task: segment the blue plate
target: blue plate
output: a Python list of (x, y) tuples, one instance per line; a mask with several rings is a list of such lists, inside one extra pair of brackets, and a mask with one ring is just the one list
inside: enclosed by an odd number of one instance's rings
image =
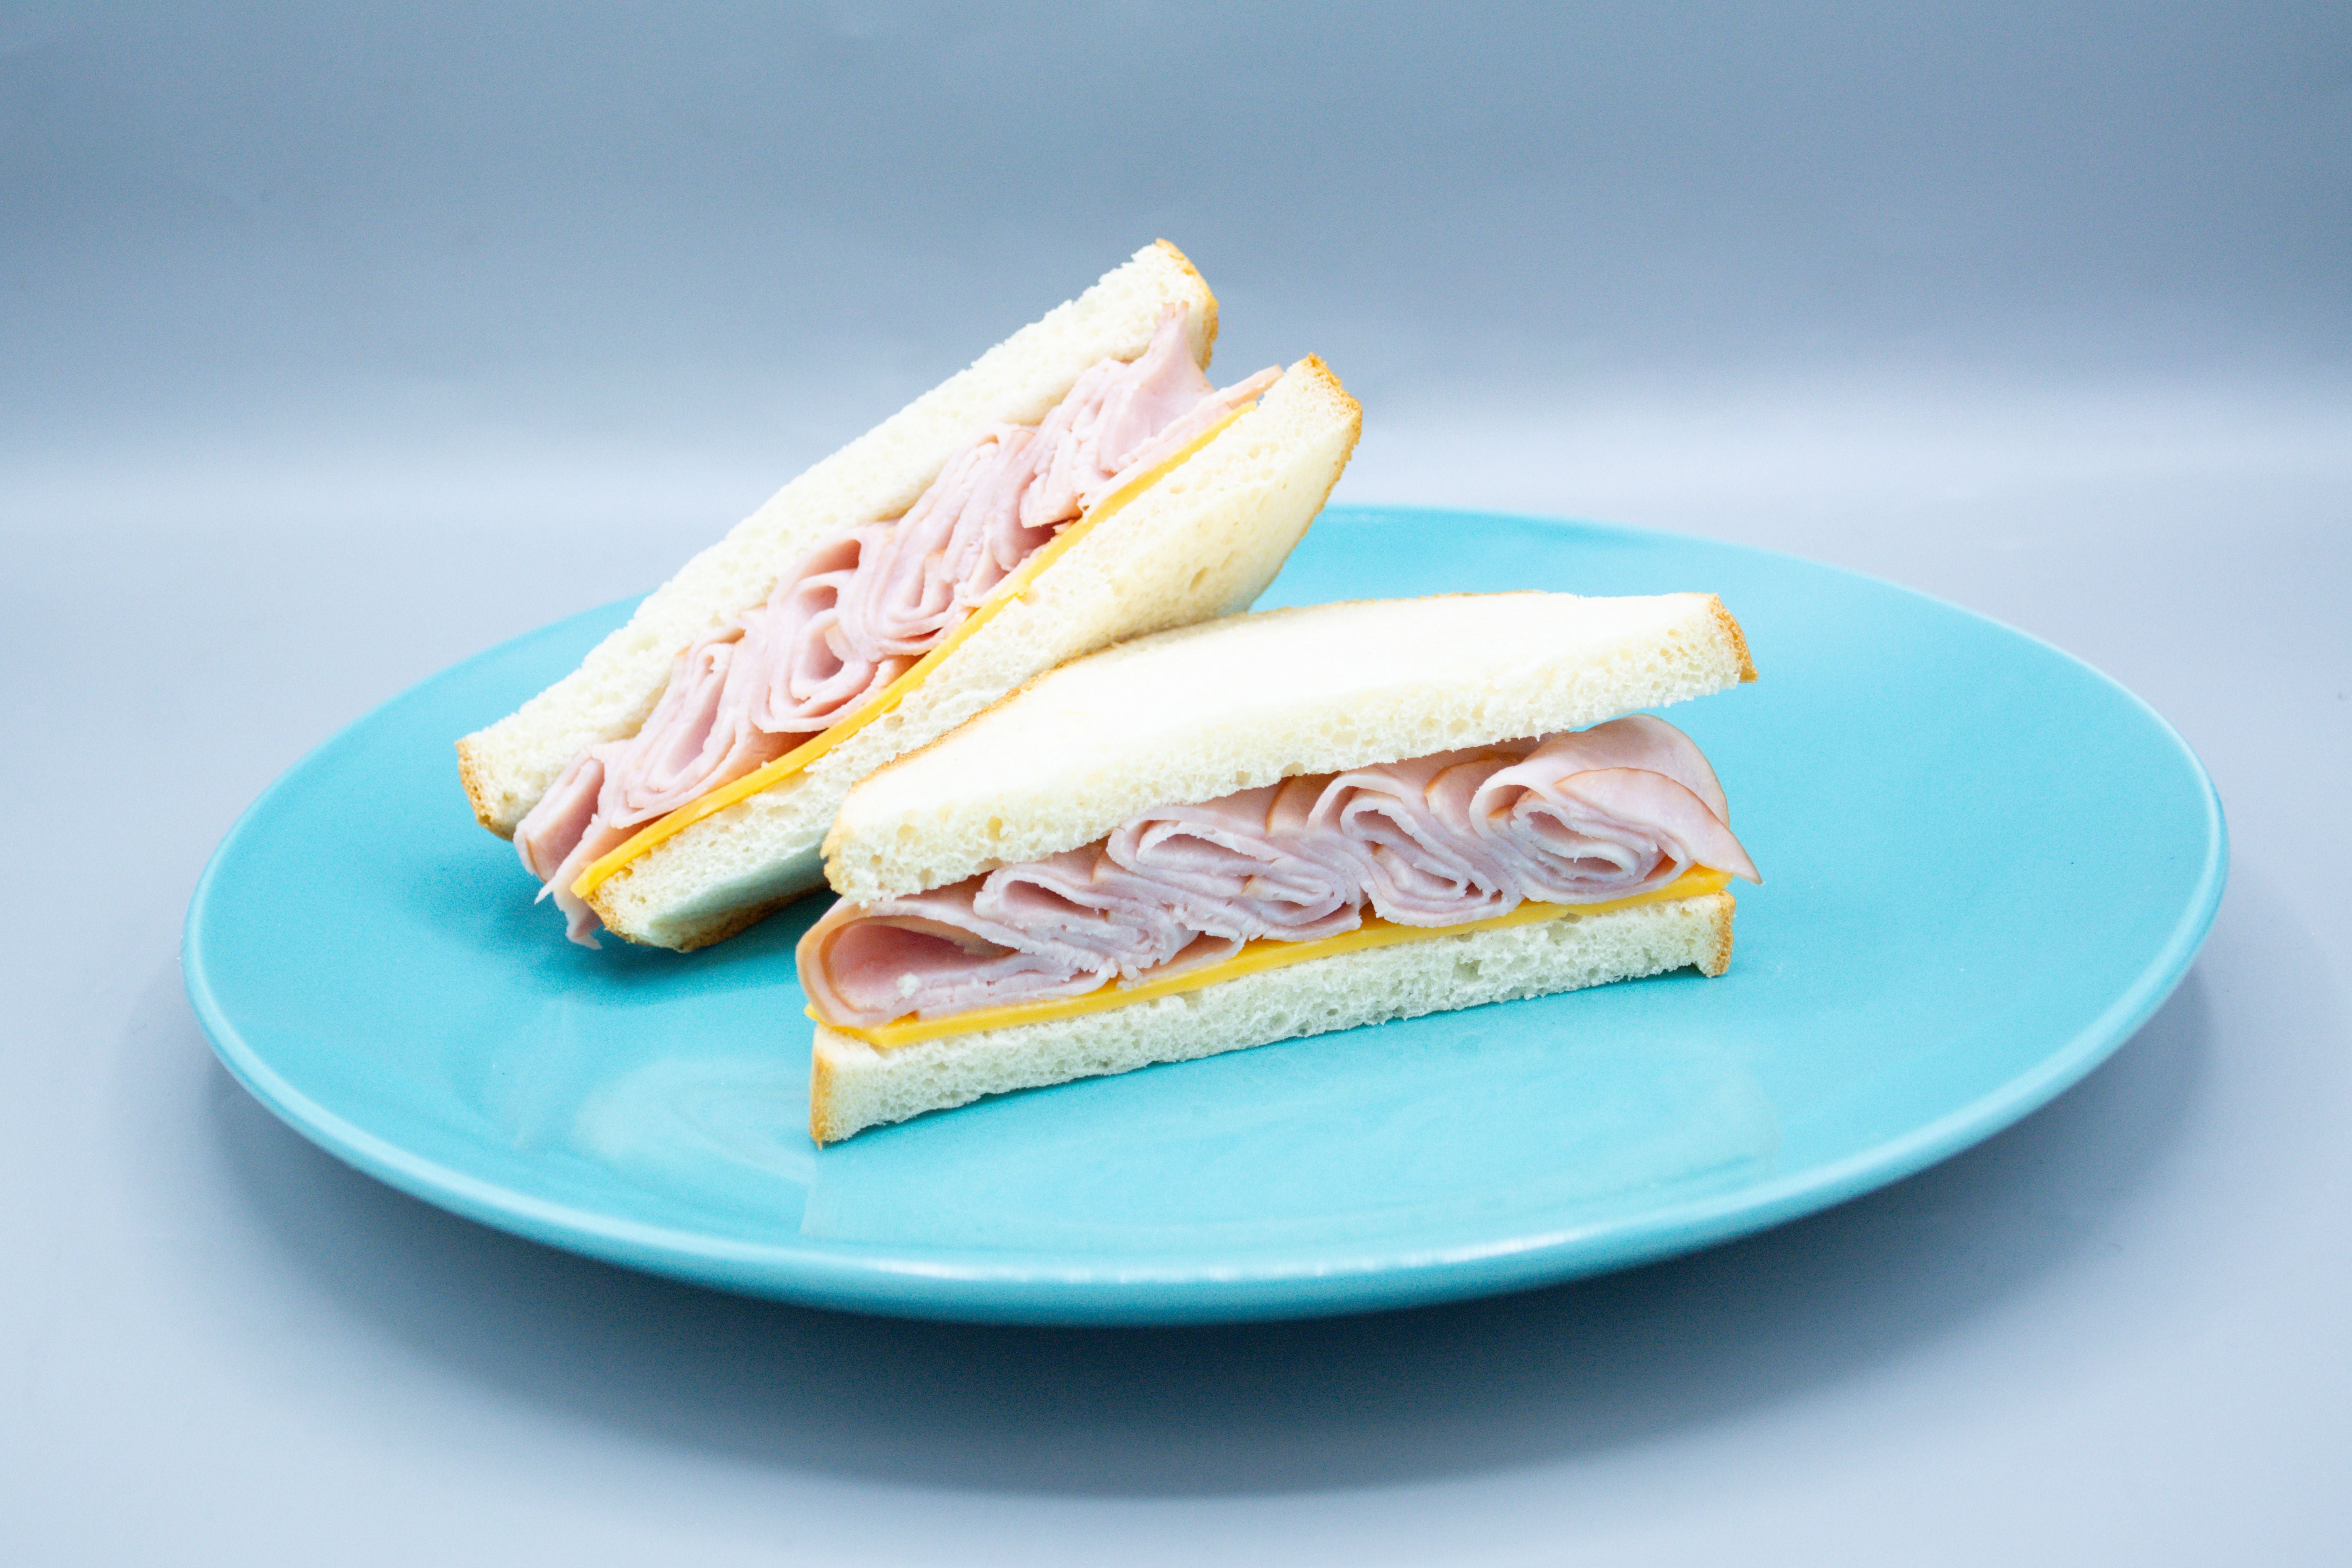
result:
[(821, 898), (703, 953), (572, 947), (507, 846), (476, 827), (457, 784), (451, 743), (568, 670), (630, 607), (611, 605), (525, 637), (437, 676), (360, 720), (274, 784), (226, 837), (194, 893), (184, 944), (189, 994), (223, 1061), (272, 1110), (338, 1157), (431, 1203), (550, 1245), (730, 1290), (887, 1313), (992, 1321), (1169, 1322), (1337, 1313), (1502, 1291), (1633, 1265), (1753, 1231), (1878, 1187), (1987, 1137), (2078, 1080), (2147, 1019), (2183, 974), (2215, 914), (2226, 871), (2224, 821), (2200, 763), (2158, 716), (2096, 671), (2032, 638), (1912, 592), (1800, 560), (1684, 537), (1483, 513), (1340, 507), (1312, 530), (1267, 603), (1538, 587), (1596, 594), (1718, 591), (1748, 631), (1761, 682), (1673, 710), (1717, 766), (1766, 886), (1740, 891), (1737, 957), (1722, 980), (1685, 973), (1349, 1032), (1006, 1098), (814, 1149), (804, 1135), (809, 1027), (790, 959)]

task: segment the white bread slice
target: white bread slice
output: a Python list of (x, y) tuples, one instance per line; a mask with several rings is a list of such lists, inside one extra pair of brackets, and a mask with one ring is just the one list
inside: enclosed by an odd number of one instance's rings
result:
[[(1091, 1014), (879, 1049), (821, 1025), (815, 1030), (811, 1088), (811, 1136), (822, 1145), (865, 1129), (1001, 1093), (1198, 1058), (1295, 1037), (1485, 1003), (1546, 994), (1694, 966), (1711, 977), (1723, 973), (1730, 959), (1735, 900), (1727, 892), (1354, 952), (1235, 978), (1202, 990)], [(1376, 1049), (1380, 1037), (1365, 1037), (1360, 1048)]]
[(1712, 594), (1601, 599), (1531, 592), (1335, 604), (1266, 612), (1176, 630), (1124, 644), (1052, 671), (944, 739), (874, 773), (845, 798), (824, 847), (827, 879), (851, 903), (868, 904), (1091, 843), (1140, 810), (1206, 800), (1294, 776), (1418, 757), (1441, 751), (1576, 728), (1726, 689), (1755, 674), (1740, 628)]
[(1087, 369), (1106, 358), (1132, 359), (1145, 349), (1167, 304), (1188, 310), (1196, 361), (1206, 366), (1216, 331), (1216, 301), (1197, 271), (1176, 247), (1161, 240), (982, 356), (977, 362), (799, 476), (643, 602), (626, 625), (605, 637), (576, 669), (509, 716), (458, 742), (461, 778), (480, 822), (507, 837), (570, 761), (588, 744), (634, 734), (660, 695), (676, 654), (740, 611), (769, 597), (779, 577), (819, 541), (848, 526), (897, 516), (916, 500), (956, 454), (989, 424), (1036, 424)]
[(1290, 368), (1257, 403), (1181, 466), (1103, 520), (937, 666), (899, 706), (794, 776), (698, 822), (622, 868), (590, 892), (589, 902), (610, 930), (632, 941), (687, 951), (721, 939), (822, 880), (819, 847), (853, 784), (903, 753), (932, 742), (1052, 667), (1129, 637), (1244, 610), (1271, 581), (1339, 479), (1360, 430), (1360, 408), (1322, 363), (1311, 356)]

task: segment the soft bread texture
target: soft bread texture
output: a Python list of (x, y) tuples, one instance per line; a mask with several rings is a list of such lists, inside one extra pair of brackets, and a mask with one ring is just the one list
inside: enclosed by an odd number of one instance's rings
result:
[(1053, 671), (943, 740), (876, 772), (844, 801), (824, 848), (827, 880), (852, 903), (871, 904), (1091, 843), (1142, 810), (1203, 801), (1293, 776), (1398, 761), (1461, 747), (1577, 728), (1722, 689), (1755, 676), (1742, 633), (1717, 596), (1696, 594), (1622, 598), (1519, 593), (1337, 604), (1260, 613), (1131, 641)]
[(797, 774), (695, 824), (631, 863), (591, 891), (588, 900), (610, 930), (632, 941), (684, 950), (716, 942), (823, 880), (818, 849), (851, 785), (898, 756), (936, 740), (1045, 670), (1120, 640), (1245, 609), (1272, 580), (1339, 478), (1360, 430), (1360, 408), (1322, 363), (1311, 356), (1290, 368), (1255, 405), (1184, 463), (1103, 520), (936, 667), (901, 704)]
[(1290, 1038), (1486, 1003), (1552, 994), (1692, 966), (1713, 977), (1725, 972), (1731, 954), (1735, 900), (1727, 892), (1342, 954), (1244, 976), (1195, 992), (1088, 1015), (975, 1033), (883, 1050), (820, 1025), (815, 1030), (811, 1088), (811, 1135), (820, 1144), (842, 1140), (863, 1129), (971, 1102), (984, 1096), (1190, 1059)]
[(845, 528), (901, 514), (940, 474), (948, 461), (988, 425), (1034, 425), (1063, 397), (1084, 371), (1106, 358), (1132, 359), (1147, 347), (1165, 305), (1188, 309), (1196, 361), (1206, 366), (1216, 331), (1216, 302), (1183, 254), (1162, 240), (982, 356), (977, 362), (799, 476), (642, 603), (627, 624), (604, 639), (577, 669), (509, 716), (458, 742), (461, 779), (482, 825), (507, 837), (575, 754), (589, 744), (635, 734), (661, 693), (677, 653), (772, 593), (779, 577), (820, 541)]

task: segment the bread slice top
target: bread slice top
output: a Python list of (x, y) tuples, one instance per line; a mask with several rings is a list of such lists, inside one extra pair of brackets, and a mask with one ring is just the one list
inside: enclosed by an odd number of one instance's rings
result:
[(1217, 302), (1191, 262), (1169, 242), (1160, 240), (888, 418), (803, 472), (641, 603), (627, 624), (600, 641), (577, 668), (509, 715), (458, 742), (461, 779), (482, 826), (507, 837), (574, 755), (592, 743), (634, 735), (662, 692), (677, 653), (772, 594), (779, 578), (820, 542), (851, 527), (901, 515), (963, 447), (992, 424), (1034, 425), (1066, 394), (1083, 372), (1108, 358), (1132, 359), (1145, 350), (1167, 305), (1185, 310), (1196, 360), (1206, 366), (1217, 329)]
[(1126, 642), (1046, 673), (945, 736), (869, 775), (848, 793), (824, 846), (826, 878), (842, 897), (865, 905), (1088, 844), (1147, 808), (1203, 801), (1295, 776), (1392, 762), (1486, 742), (1573, 729), (1723, 689), (1756, 676), (1741, 630), (1716, 595), (1700, 594), (1610, 598), (1528, 592), (1333, 604), (1230, 617)]

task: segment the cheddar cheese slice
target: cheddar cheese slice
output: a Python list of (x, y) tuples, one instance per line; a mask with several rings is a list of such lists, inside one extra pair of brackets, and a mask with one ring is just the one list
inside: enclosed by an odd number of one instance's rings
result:
[(1435, 928), (1404, 925), (1370, 915), (1357, 931), (1304, 942), (1265, 938), (1249, 942), (1233, 957), (1161, 979), (1109, 987), (1078, 996), (1047, 999), (971, 1011), (931, 1019), (907, 1019), (870, 1028), (828, 1023), (808, 1008), (808, 1016), (835, 1032), (884, 1050), (959, 1035), (1087, 1015), (1145, 1001), (1197, 991), (1244, 975), (1352, 952), (1582, 916), (1703, 896), (1725, 890), (1732, 878), (1729, 873), (1696, 866), (1662, 889), (1608, 902), (1575, 905), (1528, 901), (1503, 916)]

